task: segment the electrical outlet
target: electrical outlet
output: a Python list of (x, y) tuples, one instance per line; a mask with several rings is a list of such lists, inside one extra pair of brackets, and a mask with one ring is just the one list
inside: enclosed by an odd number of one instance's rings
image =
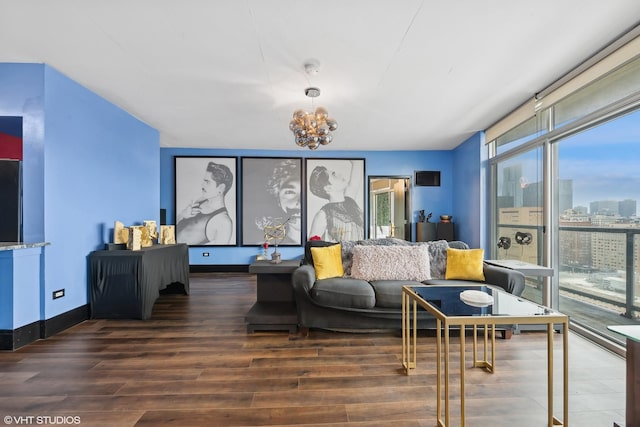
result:
[(65, 296), (65, 290), (64, 288), (59, 290), (53, 291), (52, 296), (54, 300)]
[(202, 255), (204, 257), (209, 257), (209, 252), (203, 252)]

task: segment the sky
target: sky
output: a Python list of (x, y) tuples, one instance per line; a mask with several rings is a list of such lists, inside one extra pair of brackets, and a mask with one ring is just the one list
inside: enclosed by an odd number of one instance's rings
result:
[(559, 179), (573, 179), (573, 196), (574, 206), (589, 206), (589, 202), (600, 200), (617, 200), (632, 199), (640, 201), (640, 110), (589, 130), (565, 139), (559, 144)]
[[(630, 199), (637, 200), (640, 207), (640, 111), (636, 111), (603, 124), (560, 140), (558, 144), (559, 163), (558, 170), (559, 179), (573, 180), (573, 206), (584, 206), (588, 208), (591, 202), (605, 200), (621, 200)], [(522, 183), (534, 183), (542, 181), (542, 149), (538, 148), (501, 163), (500, 169), (517, 165), (522, 168)], [(499, 181), (503, 179), (501, 175)]]

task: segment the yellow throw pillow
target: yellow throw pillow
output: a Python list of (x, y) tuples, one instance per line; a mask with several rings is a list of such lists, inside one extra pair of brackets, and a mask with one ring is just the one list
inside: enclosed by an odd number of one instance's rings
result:
[(336, 244), (325, 247), (312, 247), (310, 248), (317, 280), (343, 276), (344, 272), (342, 263), (341, 250), (341, 244)]
[(445, 279), (452, 279), (478, 281), (484, 281), (483, 267), (484, 249), (459, 249), (447, 248), (447, 259), (445, 275)]

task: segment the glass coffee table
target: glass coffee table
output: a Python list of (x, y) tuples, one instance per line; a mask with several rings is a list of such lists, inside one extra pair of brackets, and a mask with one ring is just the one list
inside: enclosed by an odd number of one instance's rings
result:
[[(473, 367), (483, 368), (492, 374), (495, 370), (495, 335), (496, 325), (522, 324), (547, 325), (547, 370), (548, 426), (567, 426), (568, 414), (568, 316), (564, 314), (513, 295), (495, 287), (484, 285), (464, 286), (452, 285), (436, 286), (425, 285), (421, 286), (404, 286), (402, 294), (402, 363), (407, 375), (416, 367), (417, 351), (417, 310), (419, 305), (430, 313), (436, 318), (437, 384), (437, 426), (442, 427), (450, 426), (449, 384), (450, 366), (449, 360), (450, 350), (450, 333), (452, 329), (460, 332), (460, 426), (465, 427), (465, 400), (464, 396), (465, 366), (465, 333), (467, 325), (473, 328)], [(561, 325), (563, 338), (563, 420), (558, 419), (553, 414), (554, 351), (553, 347), (554, 325)], [(478, 326), (483, 328), (483, 359), (478, 357)], [(444, 414), (441, 402), (444, 401)], [(491, 355), (489, 361), (489, 342)]]

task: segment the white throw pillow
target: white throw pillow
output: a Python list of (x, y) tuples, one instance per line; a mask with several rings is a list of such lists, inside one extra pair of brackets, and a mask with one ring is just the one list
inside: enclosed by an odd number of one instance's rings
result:
[(353, 249), (353, 262), (351, 270), (351, 277), (369, 281), (374, 280), (403, 280), (422, 281), (431, 279), (428, 247), (424, 245), (414, 246), (365, 246), (355, 245)]

